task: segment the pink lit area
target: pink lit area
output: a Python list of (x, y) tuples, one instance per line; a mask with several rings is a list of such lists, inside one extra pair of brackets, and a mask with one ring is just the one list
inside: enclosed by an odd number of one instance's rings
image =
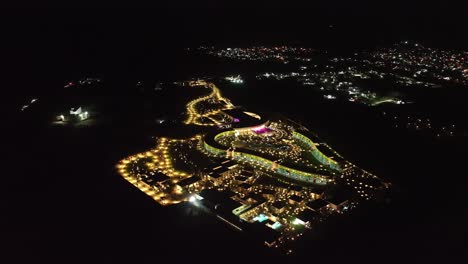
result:
[(263, 134), (263, 133), (271, 131), (272, 130), (267, 127), (263, 125), (250, 129), (254, 132), (258, 134)]

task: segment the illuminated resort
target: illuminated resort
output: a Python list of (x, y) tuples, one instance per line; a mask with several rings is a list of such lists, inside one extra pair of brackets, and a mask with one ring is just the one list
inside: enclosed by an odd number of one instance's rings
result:
[[(204, 143), (204, 147), (207, 152), (217, 157), (227, 157), (241, 163), (246, 163), (277, 175), (296, 180), (300, 182), (324, 185), (332, 181), (330, 175), (322, 174), (294, 169), (293, 166), (298, 167), (299, 164), (307, 164), (315, 170), (329, 171), (334, 174), (341, 169), (337, 163), (324, 155), (316, 148), (314, 143), (305, 136), (297, 132), (293, 132), (289, 139), (282, 138), (286, 131), (276, 131), (264, 125), (256, 127), (230, 130), (217, 134), (213, 137), (209, 136), (205, 137)], [(283, 159), (287, 162), (288, 166), (277, 163)], [(318, 163), (318, 166), (311, 165), (315, 162)], [(270, 160), (263, 156), (271, 156)]]
[(368, 200), (376, 198), (379, 192), (387, 188), (388, 184), (382, 181), (376, 176), (357, 167), (346, 160), (313, 133), (289, 120), (284, 120), (262, 113), (254, 113), (233, 105), (228, 99), (223, 97), (219, 89), (214, 83), (199, 80), (189, 82), (189, 89), (204, 89), (208, 95), (197, 98), (187, 103), (185, 126), (198, 129), (199, 133), (187, 138), (181, 139), (158, 137), (155, 148), (123, 159), (117, 166), (119, 173), (128, 181), (162, 205), (168, 205), (186, 202), (194, 207), (212, 212), (221, 220), (238, 231), (247, 232), (258, 238), (268, 246), (290, 253), (292, 243), (306, 231), (332, 214), (345, 212)]

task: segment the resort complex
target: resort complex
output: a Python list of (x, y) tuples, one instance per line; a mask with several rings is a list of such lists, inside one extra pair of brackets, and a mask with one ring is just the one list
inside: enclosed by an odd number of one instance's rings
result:
[(207, 90), (206, 95), (188, 102), (186, 106), (186, 118), (183, 123), (185, 127), (200, 131), (187, 139), (158, 137), (155, 148), (123, 159), (117, 166), (119, 173), (128, 181), (162, 205), (169, 205), (187, 202), (201, 210), (213, 213), (220, 219), (239, 231), (246, 231), (260, 238), (267, 246), (281, 249), (288, 253), (294, 240), (306, 231), (332, 214), (345, 212), (368, 200), (378, 199), (379, 194), (389, 186), (376, 176), (359, 168), (346, 160), (312, 132), (291, 120), (264, 113), (254, 113), (232, 104), (229, 99), (223, 97), (218, 87), (212, 82), (199, 80), (187, 82), (187, 88)]

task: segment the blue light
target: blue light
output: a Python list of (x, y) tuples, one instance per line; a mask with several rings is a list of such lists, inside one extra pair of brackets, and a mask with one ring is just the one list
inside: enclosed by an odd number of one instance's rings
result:
[(272, 228), (276, 230), (277, 229), (281, 227), (282, 226), (281, 223), (277, 222), (275, 222), (272, 226)]
[(267, 221), (265, 220), (269, 219), (269, 217), (263, 214), (260, 214), (252, 219), (255, 221), (257, 221), (261, 223), (262, 222)]

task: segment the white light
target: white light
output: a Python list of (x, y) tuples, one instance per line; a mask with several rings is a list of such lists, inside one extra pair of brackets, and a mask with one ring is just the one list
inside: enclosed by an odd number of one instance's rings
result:
[(194, 195), (189, 197), (189, 202), (194, 203), (198, 200), (197, 199)]
[(304, 225), (305, 223), (305, 222), (297, 218), (295, 218), (292, 223), (295, 225), (300, 225), (298, 224)]
[(243, 81), (240, 75), (236, 76), (229, 76), (225, 78), (227, 80), (237, 84), (243, 83)]

